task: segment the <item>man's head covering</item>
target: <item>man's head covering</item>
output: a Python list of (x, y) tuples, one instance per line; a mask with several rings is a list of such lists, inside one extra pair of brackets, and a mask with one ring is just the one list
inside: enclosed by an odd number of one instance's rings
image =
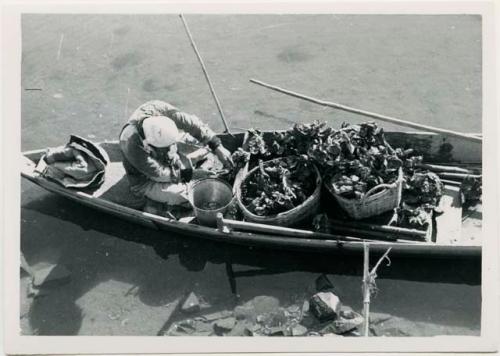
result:
[(151, 116), (153, 117), (146, 118), (143, 122), (143, 129), (145, 137), (146, 142), (150, 145), (155, 147), (162, 148), (167, 147), (176, 142), (179, 136), (179, 132), (176, 125), (170, 118), (163, 116)]

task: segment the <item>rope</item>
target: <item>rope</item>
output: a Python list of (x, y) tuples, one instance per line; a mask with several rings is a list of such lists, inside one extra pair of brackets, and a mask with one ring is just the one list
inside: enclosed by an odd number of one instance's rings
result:
[(389, 253), (392, 248), (388, 248), (386, 252), (384, 254), (377, 262), (368, 275), (368, 279), (366, 282), (368, 286), (369, 291), (371, 295), (376, 296), (379, 290), (376, 284), (377, 272), (377, 270), (381, 263), (385, 260), (387, 260), (387, 265), (385, 266), (389, 266), (391, 265), (391, 261), (389, 257), (388, 256)]

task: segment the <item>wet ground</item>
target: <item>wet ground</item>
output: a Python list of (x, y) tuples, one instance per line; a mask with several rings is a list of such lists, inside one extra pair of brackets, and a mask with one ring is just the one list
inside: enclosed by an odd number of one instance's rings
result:
[[(231, 126), (235, 131), (252, 126), (264, 129), (284, 128), (293, 123), (321, 119), (337, 126), (344, 120), (361, 122), (363, 118), (329, 110), (272, 93), (247, 82), (251, 77), (317, 97), (396, 117), (467, 132), (481, 132), (481, 21), (477, 16), (186, 16)], [(306, 299), (317, 276), (327, 273), (342, 301), (360, 311), (362, 259), (344, 256), (321, 256), (224, 246), (156, 232), (96, 212), (48, 193), (30, 183), (22, 181), (21, 247), (28, 262), (37, 268), (50, 264), (62, 264), (71, 272), (68, 279), (47, 289), (37, 298), (27, 297), (28, 276), (21, 275), (21, 327), (24, 334), (55, 335), (156, 335), (169, 322), (175, 300), (193, 290), (216, 310), (226, 309), (260, 295), (275, 296), (284, 307)], [(97, 141), (116, 138), (123, 122), (133, 109), (148, 99), (163, 99), (203, 118), (216, 130), (222, 130), (218, 114), (178, 16), (64, 16), (32, 15), (23, 17), (22, 130), (22, 149), (27, 150), (62, 144), (72, 132)], [(390, 267), (381, 267), (377, 284), (379, 292), (372, 302), (372, 310), (403, 318), (399, 326), (408, 335), (479, 334), (481, 302), (480, 260), (427, 260), (424, 256), (417, 260), (393, 259)]]

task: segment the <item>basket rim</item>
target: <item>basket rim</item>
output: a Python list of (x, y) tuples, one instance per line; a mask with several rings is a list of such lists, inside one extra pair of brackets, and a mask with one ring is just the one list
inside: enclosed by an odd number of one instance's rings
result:
[[(311, 162), (313, 167), (316, 174), (316, 187), (312, 194), (303, 202), (299, 205), (291, 209), (274, 215), (264, 216), (257, 215), (249, 211), (243, 203), (241, 199), (241, 186), (252, 173), (260, 167), (257, 166), (248, 171), (245, 177), (236, 188), (236, 198), (240, 208), (244, 211), (245, 215), (248, 215), (257, 220), (268, 220), (277, 219), (296, 213), (299, 209), (313, 201), (320, 191), (322, 186), (322, 179), (319, 170), (314, 162)], [(284, 156), (286, 157), (277, 158), (267, 161), (263, 162), (264, 164), (275, 161), (280, 160), (287, 157), (299, 157), (297, 156)]]

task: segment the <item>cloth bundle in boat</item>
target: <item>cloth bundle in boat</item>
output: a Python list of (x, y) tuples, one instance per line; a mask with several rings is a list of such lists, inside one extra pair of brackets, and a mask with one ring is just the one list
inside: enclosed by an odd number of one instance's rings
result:
[(75, 135), (71, 135), (69, 141), (66, 145), (48, 149), (46, 153), (41, 158), (35, 170), (44, 177), (52, 180), (67, 188), (94, 188), (100, 186), (104, 180), (105, 169), (109, 161), (108, 155), (104, 149), (91, 141)]

